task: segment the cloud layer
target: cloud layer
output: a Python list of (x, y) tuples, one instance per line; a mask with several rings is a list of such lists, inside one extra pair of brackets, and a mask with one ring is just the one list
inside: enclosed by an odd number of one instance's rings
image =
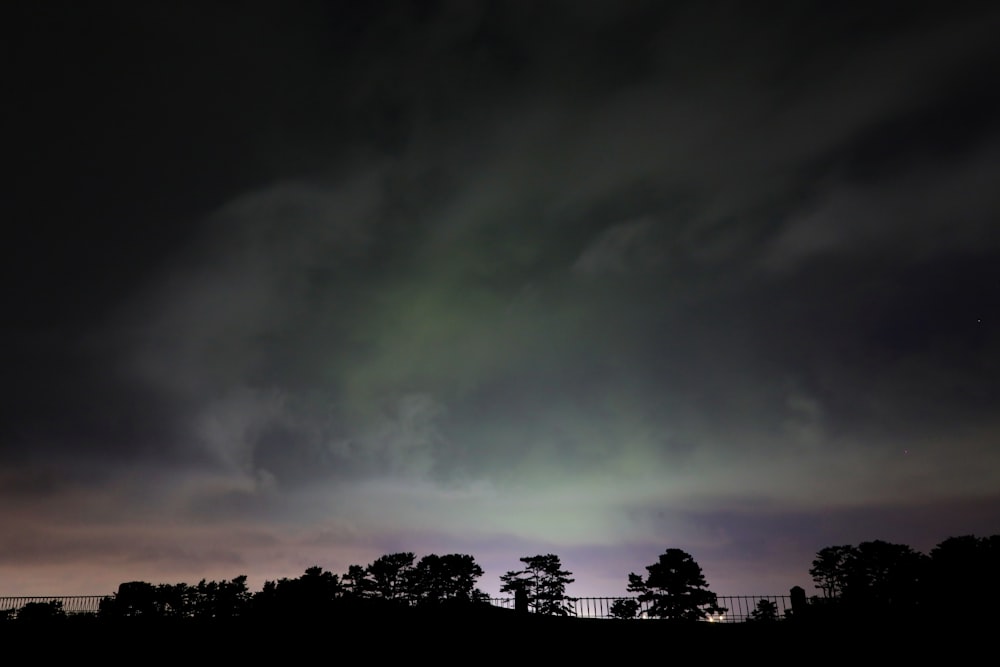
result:
[[(131, 91), (140, 153), (107, 114), (117, 98), (94, 97), (85, 129), (38, 132), (41, 142), (80, 170), (86, 163), (70, 140), (90, 145), (94, 126), (112, 137), (92, 176), (98, 196), (88, 201), (53, 167), (42, 186), (98, 222), (94, 238), (72, 230), (54, 203), (22, 208), (57, 240), (41, 258), (54, 275), (33, 285), (26, 258), (16, 260), (15, 322), (4, 338), (11, 362), (7, 393), (14, 416), (2, 430), (0, 486), (5, 506), (0, 594), (102, 592), (122, 581), (295, 576), (315, 562), (338, 573), (392, 550), (473, 553), (487, 569), (487, 591), (525, 554), (556, 552), (577, 576), (577, 594), (622, 595), (626, 577), (672, 546), (693, 552), (719, 594), (778, 594), (805, 584), (812, 554), (827, 545), (885, 538), (927, 549), (950, 535), (993, 531), (1000, 458), (997, 401), (1000, 236), (995, 229), (999, 99), (989, 83), (1000, 62), (992, 42), (999, 15), (959, 3), (946, 16), (917, 3), (900, 14), (875, 3), (863, 9), (754, 8), (742, 3), (549, 3), (525, 7), (439, 2), (422, 14), (402, 3), (380, 11), (294, 4), (273, 17), (260, 7), (239, 17), (128, 10), (118, 20), (141, 20), (155, 36), (137, 61), (150, 77), (144, 87), (128, 74), (121, 34), (106, 57), (86, 50), (80, 68), (103, 72), (99, 89)], [(171, 166), (183, 150), (150, 138), (156, 125), (194, 158), (187, 176)], [(60, 45), (58, 29), (26, 9), (22, 19)], [(115, 206), (108, 203), (107, 176), (121, 179)], [(42, 232), (21, 231), (28, 247), (43, 247)], [(55, 81), (45, 90), (54, 97), (73, 83)], [(123, 187), (161, 177), (162, 186)]]

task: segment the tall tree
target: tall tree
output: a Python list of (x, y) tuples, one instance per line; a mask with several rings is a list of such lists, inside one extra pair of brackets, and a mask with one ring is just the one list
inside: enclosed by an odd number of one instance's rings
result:
[(723, 613), (725, 609), (717, 605), (717, 595), (709, 590), (701, 568), (691, 555), (680, 549), (667, 549), (655, 563), (646, 567), (647, 575), (645, 579), (636, 573), (628, 574), (628, 591), (639, 593), (638, 599), (641, 603), (649, 605), (646, 610), (648, 615), (661, 618), (679, 620), (699, 620), (707, 618), (709, 614)]
[(826, 547), (818, 552), (809, 571), (815, 584), (824, 593), (824, 600), (834, 605), (832, 609), (848, 610), (852, 614), (882, 613), (890, 607), (895, 613), (915, 608), (923, 594), (928, 558), (906, 545), (875, 540), (860, 543), (856, 546), (844, 545)]
[(472, 601), (480, 600), (483, 594), (475, 586), (477, 579), (483, 575), (483, 571), (471, 555), (461, 554), (446, 554), (441, 556), (431, 554), (421, 558), (414, 568), (411, 578), (411, 593), (416, 600), (423, 603), (434, 603), (449, 600)]
[(843, 596), (845, 600), (857, 606), (862, 605), (869, 609), (892, 607), (897, 610), (914, 605), (919, 599), (921, 583), (925, 575), (927, 557), (904, 544), (895, 544), (879, 540), (860, 543), (846, 562), (847, 574)]
[(537, 614), (566, 616), (576, 614), (572, 604), (576, 599), (566, 595), (566, 586), (576, 580), (570, 577), (571, 571), (563, 570), (559, 556), (552, 554), (547, 554), (519, 558), (526, 567), (517, 571), (509, 571), (500, 577), (502, 583), (501, 592), (512, 592), (525, 591), (530, 608)]
[(370, 564), (366, 569), (370, 577), (372, 590), (376, 596), (388, 600), (409, 601), (410, 593), (410, 582), (414, 565), (415, 555), (411, 552), (400, 552), (381, 556)]
[(809, 571), (817, 588), (822, 591), (824, 598), (839, 598), (847, 583), (848, 571), (848, 564), (855, 553), (855, 549), (852, 545), (827, 546), (818, 552)]

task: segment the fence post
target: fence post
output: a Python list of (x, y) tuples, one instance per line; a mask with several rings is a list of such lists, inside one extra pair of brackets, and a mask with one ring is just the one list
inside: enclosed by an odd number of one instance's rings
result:
[(801, 618), (805, 615), (807, 602), (805, 592), (803, 588), (799, 586), (795, 586), (790, 589), (791, 606), (793, 618)]
[(520, 586), (514, 590), (514, 604), (515, 612), (527, 614), (528, 610), (528, 597), (526, 587)]

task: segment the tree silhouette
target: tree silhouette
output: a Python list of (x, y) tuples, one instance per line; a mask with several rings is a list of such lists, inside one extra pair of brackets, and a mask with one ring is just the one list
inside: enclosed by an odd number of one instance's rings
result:
[(750, 614), (749, 620), (756, 622), (770, 622), (778, 620), (778, 615), (777, 604), (773, 601), (765, 598), (758, 600), (756, 607)]
[(410, 575), (410, 595), (417, 601), (423, 604), (431, 604), (446, 601), (463, 601), (470, 602), (482, 599), (483, 595), (475, 586), (477, 579), (483, 575), (483, 571), (471, 555), (459, 554), (446, 554), (442, 556), (431, 554), (421, 558)]
[(160, 584), (156, 586), (154, 595), (157, 614), (164, 617), (175, 618), (185, 618), (197, 614), (198, 598), (196, 590), (184, 583), (176, 584)]
[(529, 607), (537, 614), (566, 616), (575, 614), (572, 604), (575, 599), (566, 595), (566, 586), (576, 580), (569, 576), (571, 572), (563, 570), (559, 557), (553, 554), (547, 554), (519, 558), (525, 565), (524, 569), (517, 571), (509, 571), (500, 577), (502, 583), (501, 592), (515, 592), (522, 591), (526, 593)]
[(63, 608), (63, 604), (61, 600), (51, 600), (46, 602), (29, 602), (24, 605), (17, 611), (16, 617), (19, 623), (46, 623), (64, 619), (68, 616)]
[(959, 612), (977, 617), (989, 614), (1000, 589), (1000, 534), (982, 538), (970, 535), (947, 538), (930, 551), (925, 591), (928, 601), (939, 616), (953, 615)]
[(250, 605), (253, 596), (249, 591), (246, 583), (247, 575), (240, 575), (232, 580), (219, 582), (202, 580), (194, 588), (188, 588), (190, 601), (191, 615), (197, 618), (233, 618), (243, 615)]
[(703, 620), (711, 613), (721, 613), (727, 610), (717, 605), (717, 596), (707, 588), (707, 584), (700, 566), (696, 563), (691, 555), (679, 549), (667, 549), (655, 563), (646, 567), (648, 574), (645, 579), (634, 573), (628, 574), (628, 591), (639, 593), (638, 599), (642, 603), (650, 603), (647, 612), (650, 616), (678, 620)]
[(825, 598), (839, 598), (847, 584), (848, 572), (848, 563), (855, 553), (854, 547), (850, 545), (841, 545), (825, 547), (818, 552), (809, 571), (817, 588), (822, 592)]
[(369, 596), (373, 589), (374, 585), (370, 575), (365, 567), (357, 564), (353, 564), (348, 567), (347, 572), (342, 575), (341, 580), (345, 596), (353, 598), (364, 598)]
[(261, 591), (253, 596), (253, 606), (258, 613), (275, 616), (289, 614), (299, 616), (320, 617), (331, 612), (337, 599), (341, 597), (342, 589), (337, 575), (324, 570), (317, 565), (306, 569), (301, 577), (293, 579), (283, 578), (277, 581), (266, 581)]
[[(115, 595), (103, 598), (100, 602), (98, 616), (108, 618), (195, 618), (199, 619), (232, 618), (245, 614), (249, 609), (254, 597), (247, 588), (247, 575), (240, 575), (229, 581), (208, 581), (203, 579), (195, 586), (190, 586), (185, 583), (155, 585), (140, 581), (121, 583)], [(270, 586), (274, 586), (273, 582), (266, 582)]]
[(151, 583), (140, 581), (122, 582), (114, 596), (102, 598), (99, 607), (99, 615), (103, 617), (119, 618), (156, 617), (161, 615), (157, 601), (156, 587)]
[(609, 613), (612, 618), (623, 619), (633, 619), (638, 615), (639, 609), (639, 603), (633, 599), (617, 599), (612, 604), (610, 608)]
[(823, 600), (829, 610), (836, 613), (865, 614), (882, 614), (891, 609), (895, 614), (915, 610), (923, 598), (928, 571), (928, 558), (906, 545), (875, 540), (860, 543), (856, 546), (846, 545), (826, 547), (818, 552), (809, 571), (815, 584), (824, 594)]
[(376, 596), (386, 600), (395, 601), (409, 601), (411, 591), (410, 584), (415, 556), (412, 552), (400, 552), (381, 556), (367, 567), (367, 572), (370, 577), (372, 591)]
[(898, 610), (915, 605), (920, 595), (919, 587), (926, 569), (926, 556), (905, 545), (876, 540), (860, 543), (846, 561), (847, 574), (843, 594), (844, 600), (855, 607), (864, 607), (870, 610), (889, 608)]

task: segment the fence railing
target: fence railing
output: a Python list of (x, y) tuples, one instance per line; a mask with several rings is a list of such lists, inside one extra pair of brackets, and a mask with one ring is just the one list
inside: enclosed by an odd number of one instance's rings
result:
[[(727, 609), (723, 613), (711, 616), (708, 620), (713, 622), (740, 623), (751, 619), (763, 599), (770, 603), (777, 619), (784, 618), (787, 611), (791, 610), (791, 597), (783, 595), (777, 596), (717, 596), (717, 606)], [(54, 602), (61, 603), (63, 611), (68, 614), (80, 614), (97, 613), (102, 599), (111, 596), (97, 595), (85, 595), (83, 596), (36, 596), (0, 597), (0, 614), (7, 612), (16, 612), (30, 603), (48, 604)], [(635, 600), (638, 606), (637, 618), (649, 618), (648, 612), (651, 603), (640, 603), (636, 597), (582, 597), (571, 599), (567, 604), (573, 615), (579, 618), (613, 618), (612, 607), (618, 600)], [(490, 603), (495, 606), (514, 609), (514, 598), (490, 598)]]
[(0, 597), (0, 613), (19, 610), (29, 604), (48, 604), (54, 602), (61, 603), (62, 609), (66, 614), (98, 613), (101, 599), (110, 596), (100, 595), (83, 595), (81, 596), (36, 596)]
[(725, 622), (744, 622), (753, 618), (752, 614), (759, 612), (761, 600), (771, 603), (776, 619), (783, 619), (792, 609), (792, 597), (787, 595), (779, 596), (718, 596), (718, 605), (727, 609), (721, 620)]
[[(763, 595), (759, 596), (717, 596), (717, 605), (727, 611), (717, 614), (710, 615), (707, 620), (711, 622), (739, 623), (749, 621), (758, 609), (762, 600), (771, 603), (775, 619), (782, 619), (791, 608), (791, 596), (783, 595)], [(633, 600), (638, 605), (636, 618), (642, 619), (651, 618), (648, 613), (653, 603), (640, 601), (635, 597), (584, 597), (570, 599), (566, 605), (573, 615), (579, 618), (614, 618), (612, 607), (618, 600)], [(490, 598), (490, 603), (495, 606), (514, 609), (514, 598)]]

